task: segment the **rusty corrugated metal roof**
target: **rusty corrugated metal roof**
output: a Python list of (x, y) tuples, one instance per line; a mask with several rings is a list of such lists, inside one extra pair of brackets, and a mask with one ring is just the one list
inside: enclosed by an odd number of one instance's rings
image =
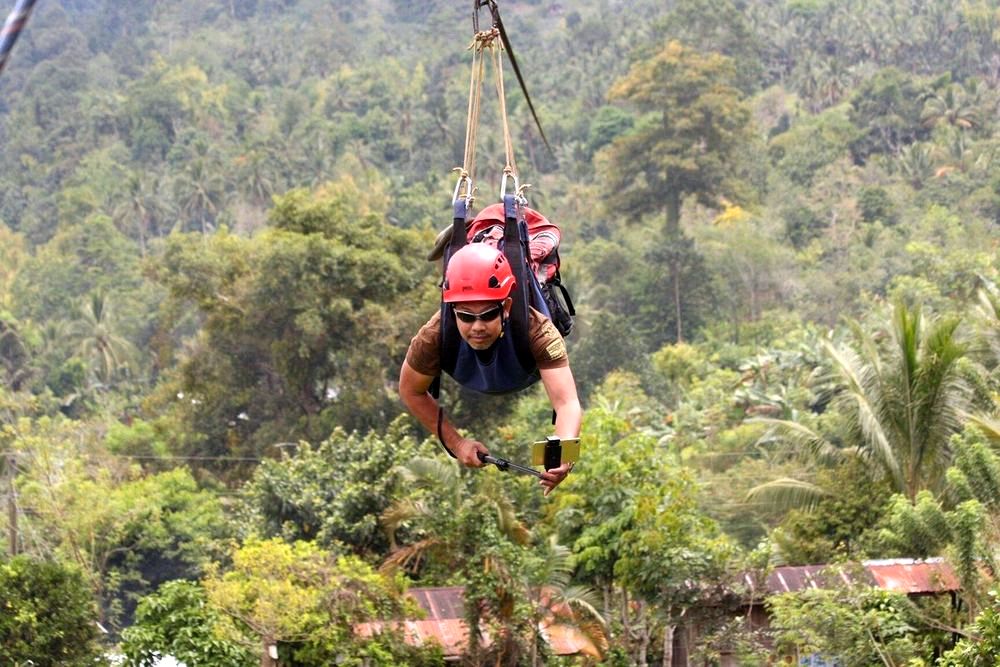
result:
[(864, 564), (873, 577), (877, 586), (885, 590), (903, 593), (910, 595), (949, 592), (960, 590), (960, 580), (950, 565), (941, 559), (930, 559), (925, 561), (900, 560), (868, 561)]
[[(464, 619), (464, 587), (457, 586), (434, 588), (411, 588), (408, 592), (426, 613), (425, 619), (405, 621), (401, 624), (408, 643), (417, 644), (433, 641), (441, 645), (446, 659), (455, 659), (463, 653), (468, 644), (468, 632)], [(571, 627), (559, 624), (543, 624), (541, 631), (555, 655), (599, 655), (592, 642)], [(400, 623), (362, 623), (355, 625), (355, 631), (362, 636), (369, 636), (388, 626), (398, 631)]]
[[(815, 565), (779, 567), (770, 572), (766, 581), (766, 595), (805, 590), (809, 588), (830, 588), (844, 585), (865, 584), (909, 595), (935, 594), (960, 590), (959, 580), (951, 566), (942, 559), (915, 560), (899, 559), (866, 561), (852, 566)], [(426, 613), (425, 619), (402, 622), (407, 641), (416, 644), (434, 641), (441, 645), (446, 659), (457, 659), (468, 645), (468, 632), (464, 620), (464, 587), (457, 586), (434, 588), (410, 588), (409, 593)], [(599, 655), (592, 642), (570, 626), (554, 623), (544, 625), (541, 629), (555, 655)], [(366, 637), (378, 631), (387, 624), (366, 623), (355, 626), (355, 630)], [(746, 583), (752, 586), (752, 582), (747, 576)]]
[(857, 565), (840, 567), (828, 565), (788, 566), (775, 568), (768, 576), (766, 582), (767, 593), (772, 594), (805, 590), (809, 588), (828, 588), (844, 585), (858, 584), (875, 586), (884, 590), (912, 595), (932, 594), (956, 591), (960, 588), (960, 582), (950, 565), (941, 558), (920, 561), (909, 559), (881, 560), (865, 561)]

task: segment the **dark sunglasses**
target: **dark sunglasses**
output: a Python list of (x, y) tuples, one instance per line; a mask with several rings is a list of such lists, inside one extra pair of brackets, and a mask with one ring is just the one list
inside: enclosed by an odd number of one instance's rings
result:
[(480, 313), (473, 313), (452, 308), (457, 319), (464, 323), (470, 324), (480, 320), (484, 322), (491, 322), (497, 319), (502, 314), (502, 306), (498, 305)]

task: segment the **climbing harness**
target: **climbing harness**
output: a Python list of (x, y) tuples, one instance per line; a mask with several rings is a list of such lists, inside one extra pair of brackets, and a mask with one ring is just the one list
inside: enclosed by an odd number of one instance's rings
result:
[[(467, 243), (468, 215), (476, 197), (475, 174), (476, 144), (487, 60), (492, 65), (504, 142), (505, 160), (499, 193), (503, 208), (503, 237), (498, 245), (510, 263), (516, 282), (516, 292), (509, 320), (514, 355), (519, 366), (515, 378), (492, 390), (504, 393), (525, 388), (538, 380), (537, 369), (530, 348), (528, 333), (530, 306), (549, 316), (537, 279), (529, 269), (528, 235), (522, 209), (526, 206), (524, 191), (528, 186), (520, 183), (506, 108), (506, 96), (503, 74), (503, 51), (512, 55), (495, 0), (474, 0), (473, 22), (474, 36), (469, 48), (473, 52), (463, 165), (456, 169), (458, 178), (453, 195), (453, 220), (450, 237), (442, 243), (444, 276), (447, 276), (449, 259)], [(475, 356), (462, 349), (462, 342), (455, 326), (453, 312), (442, 303), (441, 316), (441, 366), (443, 371), (454, 376), (457, 363), (476, 364)], [(483, 8), (489, 8), (491, 23), (488, 29), (480, 29), (480, 13)], [(490, 388), (481, 384), (474, 389), (490, 392)], [(434, 391), (440, 386), (435, 382)]]
[[(443, 258), (443, 285), (447, 278), (450, 258), (468, 243), (468, 217), (477, 193), (475, 178), (477, 133), (482, 106), (482, 93), (488, 60), (492, 66), (504, 143), (505, 160), (499, 191), (502, 213), (497, 215), (503, 226), (497, 245), (509, 262), (516, 281), (509, 318), (505, 323), (504, 334), (486, 359), (462, 340), (456, 325), (453, 310), (442, 300), (440, 327), (441, 371), (450, 375), (465, 386), (484, 393), (507, 393), (523, 389), (538, 381), (540, 377), (530, 346), (529, 322), (532, 308), (551, 318), (539, 281), (529, 265), (530, 253), (525, 211), (527, 203), (524, 193), (531, 186), (520, 182), (506, 106), (506, 93), (503, 74), (503, 53), (507, 53), (545, 144), (549, 146), (517, 65), (495, 0), (474, 0), (473, 20), (474, 36), (469, 48), (473, 54), (470, 78), (463, 165), (454, 170), (458, 175), (453, 194), (453, 224), (440, 234), (429, 259)], [(488, 29), (480, 29), (480, 11), (488, 7), (492, 22)], [(430, 391), (437, 398), (440, 390), (440, 374), (432, 384)], [(443, 410), (439, 407), (437, 431), (440, 440)]]

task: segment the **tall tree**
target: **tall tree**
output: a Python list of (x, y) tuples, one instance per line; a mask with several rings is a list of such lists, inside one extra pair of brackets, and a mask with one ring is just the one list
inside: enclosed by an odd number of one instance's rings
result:
[(749, 194), (739, 175), (737, 158), (749, 142), (750, 113), (739, 90), (733, 86), (734, 66), (730, 58), (717, 54), (703, 54), (672, 40), (651, 59), (639, 61), (610, 91), (609, 96), (634, 106), (643, 116), (632, 131), (618, 138), (606, 149), (602, 158), (602, 173), (606, 180), (608, 204), (623, 215), (664, 214), (667, 231), (675, 232), (679, 229), (681, 205), (685, 196), (694, 195), (703, 205), (720, 208), (721, 199), (742, 200)]
[[(387, 424), (399, 410), (387, 389), (389, 372), (404, 349), (407, 330), (414, 330), (430, 311), (420, 312), (420, 279), (429, 275), (429, 266), (416, 250), (417, 234), (392, 227), (385, 220), (385, 202), (345, 178), (312, 191), (295, 190), (278, 199), (271, 215), (272, 228), (246, 239), (223, 231), (205, 238), (200, 234), (172, 235), (155, 275), (167, 288), (180, 319), (191, 305), (203, 319), (203, 327), (161, 393), (162, 407), (181, 414), (215, 454), (258, 453), (276, 443), (304, 438), (315, 441), (325, 438), (337, 424), (349, 429)], [(200, 442), (184, 445), (208, 453)], [(178, 392), (191, 397), (182, 404), (176, 400)]]
[[(610, 97), (633, 105), (642, 115), (633, 129), (615, 140), (599, 155), (599, 169), (605, 181), (607, 205), (618, 215), (634, 217), (661, 213), (665, 218), (661, 243), (674, 243), (680, 236), (681, 205), (686, 196), (694, 196), (703, 205), (720, 208), (725, 200), (744, 200), (749, 198), (749, 189), (740, 176), (739, 164), (741, 153), (749, 144), (750, 114), (739, 90), (734, 86), (735, 70), (732, 60), (719, 54), (702, 54), (672, 40), (651, 59), (638, 62), (610, 91)], [(681, 262), (676, 258), (669, 262), (673, 309), (678, 316), (682, 309)], [(676, 340), (684, 338), (679, 316), (676, 321)]]

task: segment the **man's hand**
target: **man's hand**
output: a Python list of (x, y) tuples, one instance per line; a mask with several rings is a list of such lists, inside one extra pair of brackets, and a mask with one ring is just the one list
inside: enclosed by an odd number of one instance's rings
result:
[(573, 462), (568, 462), (556, 468), (544, 472), (539, 484), (545, 489), (543, 495), (547, 496), (555, 487), (562, 482), (573, 468)]
[(478, 458), (478, 453), (488, 454), (489, 450), (480, 442), (467, 438), (462, 438), (451, 448), (457, 459), (463, 464), (470, 467), (481, 467), (485, 464)]

